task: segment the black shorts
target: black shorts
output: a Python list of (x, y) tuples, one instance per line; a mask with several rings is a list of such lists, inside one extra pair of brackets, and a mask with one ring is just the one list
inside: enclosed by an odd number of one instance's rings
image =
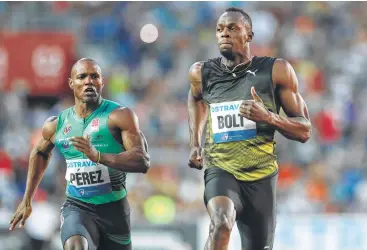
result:
[(69, 237), (76, 235), (80, 235), (84, 237), (88, 240), (89, 250), (131, 250), (130, 219), (130, 209), (126, 196), (121, 200), (105, 204), (97, 205), (89, 204), (75, 199), (69, 198), (65, 201), (61, 209), (61, 238), (63, 246)]
[(247, 182), (237, 180), (233, 175), (226, 171), (216, 167), (210, 167), (205, 170), (204, 178), (205, 182), (204, 202), (206, 206), (210, 199), (217, 196), (228, 196), (234, 203), (236, 211), (236, 221), (239, 231), (241, 239), (242, 247), (247, 250), (271, 250), (273, 247), (274, 236), (276, 223), (276, 184), (278, 175), (277, 172), (266, 178), (256, 181)]

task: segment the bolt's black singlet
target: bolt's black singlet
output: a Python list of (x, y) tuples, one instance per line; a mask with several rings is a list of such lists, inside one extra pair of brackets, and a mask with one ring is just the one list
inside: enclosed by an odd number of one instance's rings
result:
[(253, 57), (251, 64), (238, 66), (233, 72), (225, 67), (220, 58), (211, 59), (203, 63), (202, 72), (203, 99), (208, 106), (208, 122), (206, 131), (205, 154), (205, 159), (204, 163), (206, 167), (218, 167), (234, 175), (236, 179), (244, 181), (251, 181), (261, 179), (276, 172), (278, 167), (275, 153), (274, 128), (266, 124), (256, 123), (238, 115), (240, 103), (244, 100), (252, 100), (250, 87), (254, 86), (257, 93), (263, 101), (269, 111), (279, 114), (279, 101), (275, 94), (272, 79), (272, 71), (273, 65), (276, 59), (268, 57)]

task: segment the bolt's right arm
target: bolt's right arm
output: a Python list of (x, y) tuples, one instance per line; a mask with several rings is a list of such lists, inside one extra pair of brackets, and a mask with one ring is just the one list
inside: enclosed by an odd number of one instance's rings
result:
[(201, 152), (201, 140), (203, 132), (207, 118), (207, 110), (202, 95), (202, 72), (201, 72), (203, 64), (202, 62), (197, 62), (192, 65), (189, 72), (190, 90), (188, 96), (188, 106), (189, 120), (190, 142), (191, 151), (190, 155), (189, 166), (192, 167), (202, 169)]

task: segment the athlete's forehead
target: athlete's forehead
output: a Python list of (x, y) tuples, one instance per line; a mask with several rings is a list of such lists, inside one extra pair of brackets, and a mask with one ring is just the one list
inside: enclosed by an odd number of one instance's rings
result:
[(246, 23), (246, 21), (244, 17), (241, 13), (237, 12), (230, 11), (222, 14), (219, 18), (217, 22), (217, 26), (218, 25), (228, 26), (232, 24), (242, 25)]
[(74, 77), (80, 74), (88, 74), (95, 73), (102, 74), (100, 66), (95, 62), (93, 61), (88, 60), (84, 60), (82, 61), (78, 61), (73, 67), (71, 72), (71, 76)]

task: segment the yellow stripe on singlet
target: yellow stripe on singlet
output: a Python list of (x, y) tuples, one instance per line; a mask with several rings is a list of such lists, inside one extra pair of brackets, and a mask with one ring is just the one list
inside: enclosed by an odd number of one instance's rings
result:
[(260, 134), (255, 138), (247, 140), (227, 142), (225, 143), (214, 143), (211, 125), (211, 118), (209, 113), (209, 117), (207, 125), (206, 138), (206, 142), (204, 151), (205, 155), (205, 167), (218, 167), (223, 169), (234, 175), (236, 179), (244, 181), (252, 181), (264, 178), (276, 172), (278, 168), (277, 159), (275, 152), (275, 142), (272, 136)]

